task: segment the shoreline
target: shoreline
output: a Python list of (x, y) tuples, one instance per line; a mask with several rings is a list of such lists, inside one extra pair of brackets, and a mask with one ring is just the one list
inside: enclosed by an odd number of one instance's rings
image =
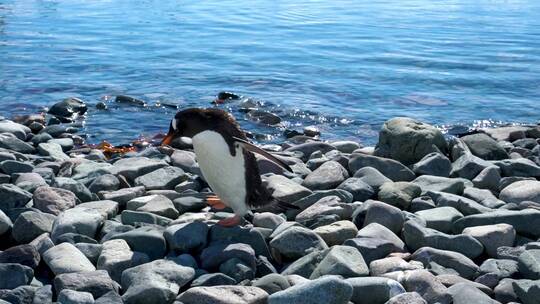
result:
[[(297, 134), (299, 141), (263, 146), (292, 167), (294, 174), (289, 174), (263, 158), (258, 158), (260, 172), (274, 197), (299, 208), (280, 213), (256, 212), (251, 222), (245, 221), (241, 227), (224, 228), (214, 224), (230, 213), (210, 209), (203, 200), (211, 191), (203, 179), (188, 139), (175, 142), (171, 148), (152, 146), (152, 141), (142, 142), (135, 149), (113, 150), (118, 147), (81, 146), (85, 142), (67, 122), (85, 114), (89, 107), (74, 98), (50, 107), (49, 112), (57, 117), (55, 124), (46, 124), (43, 116), (30, 114), (21, 124), (0, 119), (0, 263), (0, 299), (10, 301), (33, 298), (45, 301), (77, 299), (78, 303), (90, 303), (94, 300), (130, 303), (230, 303), (398, 303), (478, 303), (488, 301), (534, 303), (540, 286), (540, 126), (514, 126), (488, 129), (458, 138), (448, 138), (431, 125), (407, 118), (395, 118), (386, 122), (380, 131), (377, 146), (365, 147), (354, 141), (311, 141), (309, 136)], [(307, 129), (307, 135), (317, 135), (317, 130)]]

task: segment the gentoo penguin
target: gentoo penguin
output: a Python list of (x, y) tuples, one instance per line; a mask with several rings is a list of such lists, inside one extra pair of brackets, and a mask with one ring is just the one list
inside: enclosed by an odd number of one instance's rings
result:
[(161, 143), (168, 145), (177, 137), (191, 137), (195, 154), (203, 175), (205, 179), (217, 197), (207, 199), (208, 204), (217, 209), (222, 209), (228, 206), (234, 211), (235, 216), (221, 220), (218, 224), (225, 226), (231, 226), (238, 225), (242, 217), (248, 213), (250, 209), (264, 206), (276, 202), (262, 185), (261, 179), (255, 157), (253, 152), (260, 154), (291, 172), (291, 168), (286, 164), (271, 154), (248, 142), (247, 138), (231, 114), (225, 111), (215, 108), (202, 109), (196, 108), (190, 108), (177, 113), (171, 122), (168, 134)]

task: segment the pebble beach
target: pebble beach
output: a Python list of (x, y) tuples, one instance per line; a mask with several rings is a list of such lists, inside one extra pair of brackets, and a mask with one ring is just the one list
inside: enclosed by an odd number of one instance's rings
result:
[(479, 129), (458, 137), (447, 136), (430, 124), (409, 118), (397, 117), (384, 122), (375, 146), (364, 146), (360, 141), (320, 141), (317, 130), (309, 129), (284, 139), (281, 143), (262, 146), (293, 168), (291, 173), (261, 157), (257, 159), (265, 185), (276, 199), (298, 207), (286, 210), (258, 209), (238, 227), (226, 228), (215, 224), (218, 220), (231, 216), (230, 210), (212, 210), (204, 201), (212, 193), (201, 174), (189, 139), (183, 138), (166, 147), (153, 144), (117, 148), (86, 144), (71, 122), (89, 110), (83, 101), (71, 98), (54, 104), (45, 115), (32, 114), (0, 121), (0, 303), (69, 303), (282, 304), (318, 304), (525, 303), (540, 303), (540, 125), (526, 125)]

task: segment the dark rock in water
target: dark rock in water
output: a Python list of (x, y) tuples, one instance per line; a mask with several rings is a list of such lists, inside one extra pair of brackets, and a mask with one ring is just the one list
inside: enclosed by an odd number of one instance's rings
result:
[(143, 101), (139, 99), (138, 99), (128, 96), (123, 95), (119, 95), (115, 97), (115, 102), (120, 103), (126, 103), (135, 105), (140, 106), (146, 106), (146, 103)]
[(259, 122), (268, 125), (275, 125), (280, 123), (282, 119), (278, 116), (272, 113), (266, 111), (260, 110), (253, 110), (247, 113), (247, 117), (251, 120)]
[(34, 271), (29, 267), (14, 263), (0, 263), (0, 289), (13, 289), (23, 285), (26, 285), (30, 283), (34, 276)]
[(304, 128), (304, 135), (311, 137), (319, 136), (321, 133), (319, 129), (317, 127), (313, 126), (308, 126)]
[(292, 138), (296, 136), (302, 135), (302, 133), (295, 130), (285, 129), (287, 130), (284, 130), (283, 134), (285, 137), (286, 138)]
[(65, 118), (74, 119), (78, 115), (84, 115), (88, 109), (86, 105), (82, 100), (77, 98), (72, 97), (64, 100), (55, 104), (49, 109), (48, 113), (56, 116), (60, 118)]
[(107, 110), (108, 108), (107, 104), (103, 102), (99, 102), (96, 104), (96, 108), (100, 110)]
[(215, 102), (217, 103), (221, 103), (232, 100), (236, 100), (240, 99), (240, 95), (230, 92), (222, 91), (217, 94)]
[(379, 141), (376, 147), (374, 154), (376, 156), (386, 157), (394, 159), (406, 165), (410, 165), (419, 161), (426, 155), (433, 152), (437, 152), (446, 153), (448, 149), (446, 141), (441, 131), (432, 126), (413, 119), (401, 117), (397, 117), (387, 121), (383, 126), (380, 132)]
[(461, 138), (465, 143), (473, 154), (485, 160), (500, 160), (508, 158), (509, 156), (508, 154), (500, 144), (488, 135), (484, 133), (478, 133), (476, 134), (468, 135)]

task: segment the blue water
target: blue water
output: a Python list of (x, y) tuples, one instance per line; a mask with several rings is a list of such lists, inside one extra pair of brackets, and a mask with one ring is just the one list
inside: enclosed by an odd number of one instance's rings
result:
[[(90, 110), (84, 124), (84, 131), (92, 135), (89, 141), (108, 140), (114, 142), (130, 141), (141, 134), (152, 135), (166, 129), (174, 110), (158, 106), (160, 101), (182, 106), (207, 106), (219, 91), (228, 90), (266, 102), (266, 108), (283, 117), (285, 127), (301, 129), (304, 125), (319, 125), (325, 138), (356, 138), (367, 142), (372, 141), (383, 121), (394, 116), (412, 116), (445, 128), (457, 124), (480, 126), (496, 123), (536, 122), (540, 117), (540, 0), (409, 0), (333, 1), (281, 0), (262, 1), (82, 0), (57, 1), (35, 0), (0, 0), (0, 114), (6, 116), (37, 111), (66, 97), (79, 96), (91, 105), (121, 93), (143, 99), (151, 105), (145, 108), (110, 105), (110, 111)], [(279, 140), (283, 128), (266, 127), (246, 121), (232, 103), (227, 106), (232, 110), (245, 128)]]

